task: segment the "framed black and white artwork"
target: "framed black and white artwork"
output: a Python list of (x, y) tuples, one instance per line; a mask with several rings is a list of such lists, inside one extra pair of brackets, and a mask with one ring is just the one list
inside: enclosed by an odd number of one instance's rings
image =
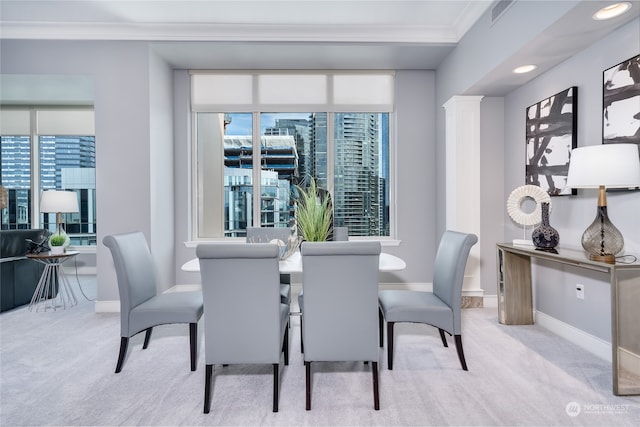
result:
[(608, 69), (603, 72), (603, 120), (602, 124), (603, 136), (603, 143), (634, 143), (640, 145), (640, 55), (635, 56)]
[(553, 95), (530, 106), (526, 110), (526, 184), (539, 186), (551, 196), (555, 196), (576, 194), (576, 191), (566, 187), (566, 183), (571, 152), (577, 145), (577, 87), (574, 86)]

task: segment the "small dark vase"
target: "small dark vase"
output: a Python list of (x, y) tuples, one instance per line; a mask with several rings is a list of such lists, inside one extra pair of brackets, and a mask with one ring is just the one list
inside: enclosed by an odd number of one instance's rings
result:
[(554, 251), (559, 242), (559, 232), (549, 224), (549, 203), (544, 202), (541, 203), (542, 221), (540, 225), (533, 230), (532, 235), (532, 241), (536, 248), (540, 250), (550, 251)]

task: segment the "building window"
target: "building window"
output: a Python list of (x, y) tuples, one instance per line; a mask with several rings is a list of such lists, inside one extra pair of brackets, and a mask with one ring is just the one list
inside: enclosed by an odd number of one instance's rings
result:
[[(194, 116), (194, 220), (193, 235), (196, 240), (225, 237), (243, 237), (248, 226), (275, 227), (293, 226), (295, 219), (295, 185), (305, 186), (313, 177), (320, 188), (331, 194), (334, 207), (334, 226), (348, 226), (350, 236), (383, 238), (392, 236), (390, 201), (390, 123), (393, 107), (393, 75), (389, 73), (373, 74), (339, 74), (333, 73), (283, 74), (279, 72), (247, 74), (192, 74), (192, 108)], [(364, 83), (375, 87), (361, 88)]]
[[(12, 120), (8, 125), (2, 125), (2, 143), (1, 158), (2, 166), (1, 183), (8, 196), (8, 203), (2, 210), (2, 229), (33, 228), (45, 228), (55, 232), (57, 216), (53, 213), (41, 213), (37, 210), (40, 192), (51, 189), (76, 191), (78, 199), (79, 213), (62, 214), (64, 225), (73, 246), (96, 245), (95, 150), (95, 140), (92, 110), (51, 109), (42, 108), (26, 110), (2, 110), (2, 118)], [(32, 190), (38, 197), (33, 198)]]

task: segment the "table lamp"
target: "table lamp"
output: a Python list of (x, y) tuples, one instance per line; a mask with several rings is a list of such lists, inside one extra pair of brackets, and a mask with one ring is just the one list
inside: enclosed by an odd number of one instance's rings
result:
[(40, 202), (40, 212), (47, 213), (56, 213), (57, 215), (56, 219), (57, 227), (55, 235), (60, 235), (65, 236), (65, 247), (69, 247), (70, 241), (62, 225), (62, 213), (75, 213), (79, 212), (76, 192), (70, 191), (48, 190), (43, 192)]
[(575, 188), (598, 188), (597, 212), (595, 220), (584, 232), (582, 238), (582, 246), (589, 255), (591, 260), (615, 264), (615, 256), (623, 250), (624, 240), (620, 232), (611, 222), (607, 213), (606, 188), (632, 188), (640, 186), (640, 161), (638, 145), (621, 143), (622, 144), (605, 144), (582, 147), (572, 150), (566, 187)]

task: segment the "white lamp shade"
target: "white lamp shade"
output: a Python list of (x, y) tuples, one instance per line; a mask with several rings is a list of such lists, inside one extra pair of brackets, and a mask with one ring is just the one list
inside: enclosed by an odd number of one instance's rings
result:
[(48, 190), (43, 192), (40, 202), (40, 212), (71, 213), (75, 213), (79, 212), (76, 192), (66, 191)]
[(603, 186), (610, 188), (631, 188), (640, 186), (640, 159), (637, 144), (604, 144), (577, 148), (572, 150), (566, 186), (570, 188), (596, 188)]

